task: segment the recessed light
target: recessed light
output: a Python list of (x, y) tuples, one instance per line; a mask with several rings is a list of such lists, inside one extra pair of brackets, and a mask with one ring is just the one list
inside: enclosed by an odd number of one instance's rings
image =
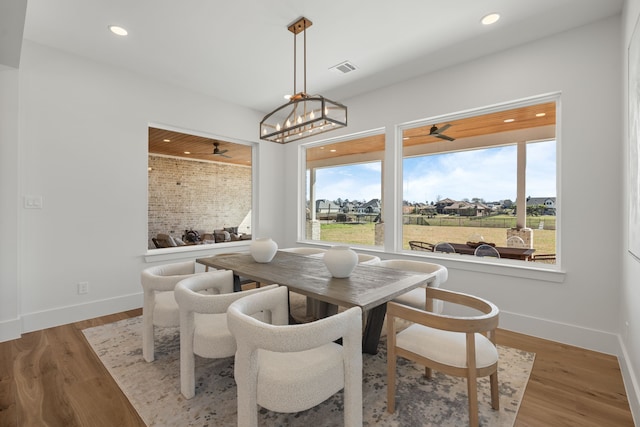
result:
[(169, 139), (164, 139), (163, 142), (171, 142), (171, 140)]
[(504, 123), (510, 123), (515, 121), (515, 119), (511, 118), (510, 119), (506, 119), (505, 118)]
[(500, 19), (500, 15), (497, 13), (491, 13), (481, 18), (481, 23), (484, 25), (490, 25), (495, 23)]
[(116, 25), (111, 25), (107, 28), (113, 33), (120, 36), (124, 36), (128, 35), (128, 31), (124, 28)]
[(537, 112), (536, 117), (542, 117), (546, 116), (546, 113), (538, 113)]
[(187, 155), (192, 153), (188, 151), (185, 151), (184, 154), (188, 154)]
[(334, 153), (334, 152), (338, 151), (335, 149), (331, 149), (330, 152)]

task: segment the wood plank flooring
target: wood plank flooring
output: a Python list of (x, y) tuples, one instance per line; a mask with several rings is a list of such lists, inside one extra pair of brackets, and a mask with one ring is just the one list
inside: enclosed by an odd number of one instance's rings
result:
[[(143, 422), (90, 348), (81, 331), (86, 328), (140, 315), (140, 309), (25, 334), (17, 340), (0, 343), (0, 427), (35, 427), (112, 426), (133, 427), (144, 426)], [(498, 334), (498, 343), (536, 353), (536, 359), (516, 421), (516, 426), (634, 426), (627, 400), (617, 359), (611, 356), (502, 330)]]

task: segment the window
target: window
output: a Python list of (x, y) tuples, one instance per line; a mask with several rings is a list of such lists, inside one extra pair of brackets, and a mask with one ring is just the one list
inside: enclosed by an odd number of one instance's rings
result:
[(367, 134), (333, 143), (311, 144), (305, 148), (306, 158), (306, 217), (304, 235), (306, 240), (333, 242), (365, 246), (383, 246), (383, 230), (381, 223), (383, 205), (382, 188), (382, 168), (385, 144), (384, 134)]
[[(556, 101), (547, 99), (541, 102), (519, 105), (503, 110), (486, 112), (472, 116), (444, 118), (403, 127), (402, 134), (403, 144), (402, 249), (430, 248), (440, 242), (448, 242), (459, 248), (458, 252), (474, 254), (472, 248), (483, 241), (497, 247), (524, 247), (500, 252), (501, 257), (549, 263), (555, 263), (556, 245)], [(421, 242), (412, 245), (408, 242)]]
[[(148, 172), (148, 248), (152, 249), (195, 244), (211, 244), (251, 238), (252, 216), (252, 146), (221, 139), (151, 127), (149, 131)], [(197, 233), (187, 233), (192, 230)]]

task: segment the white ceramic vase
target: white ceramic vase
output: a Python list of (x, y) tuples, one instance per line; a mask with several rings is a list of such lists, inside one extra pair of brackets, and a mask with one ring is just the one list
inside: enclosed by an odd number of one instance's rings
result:
[(347, 246), (334, 246), (325, 252), (323, 260), (327, 268), (333, 277), (338, 278), (345, 278), (350, 276), (358, 262), (358, 254)]
[(278, 248), (277, 244), (270, 238), (255, 238), (250, 245), (250, 252), (254, 260), (259, 263), (268, 263), (272, 260), (276, 253)]

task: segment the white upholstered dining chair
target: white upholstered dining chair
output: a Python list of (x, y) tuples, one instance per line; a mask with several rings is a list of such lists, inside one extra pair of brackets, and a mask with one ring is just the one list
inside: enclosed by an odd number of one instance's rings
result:
[(216, 270), (199, 275), (192, 276), (181, 281), (175, 286), (175, 295), (180, 311), (180, 376), (181, 392), (185, 398), (190, 399), (195, 395), (195, 355), (206, 358), (224, 358), (233, 356), (236, 351), (236, 342), (228, 328), (226, 312), (231, 303), (247, 295), (278, 287), (274, 285), (238, 292), (233, 292), (233, 272), (229, 270)]
[(179, 309), (174, 296), (174, 288), (178, 282), (195, 274), (195, 261), (186, 261), (184, 262), (174, 263), (155, 266), (144, 269), (141, 274), (141, 282), (143, 290), (143, 341), (142, 345), (143, 357), (147, 362), (152, 362), (154, 358), (154, 327), (179, 327)]
[[(438, 288), (448, 280), (448, 269), (443, 265), (420, 261), (397, 259), (390, 260), (382, 260), (378, 266), (420, 273), (433, 273), (434, 277), (428, 281), (426, 286), (433, 288)], [(434, 301), (431, 299), (427, 300), (425, 287), (420, 287), (396, 297), (393, 301), (420, 309), (424, 309), (438, 313), (442, 312), (443, 302), (439, 300)]]
[[(425, 375), (430, 378), (432, 368), (448, 375), (466, 377), (468, 394), (469, 418), (469, 426), (478, 427), (477, 377), (490, 376), (491, 399), (492, 409), (499, 409), (498, 367), (498, 352), (495, 342), (495, 330), (498, 326), (499, 312), (498, 308), (490, 302), (471, 295), (440, 289), (430, 289), (431, 297), (451, 303), (473, 308), (477, 312), (464, 316), (443, 315), (392, 302), (387, 304), (387, 411), (392, 414), (395, 410), (396, 358), (401, 357), (411, 360), (425, 366)], [(399, 318), (414, 324), (401, 331), (397, 333), (396, 322)]]
[[(256, 295), (251, 295), (234, 302), (227, 311), (229, 328), (236, 339), (235, 375), (238, 397), (238, 426), (254, 427), (258, 425), (258, 405), (271, 411), (289, 413), (307, 410), (321, 403), (344, 388), (344, 426), (362, 426), (362, 393), (361, 310), (356, 306), (336, 315), (309, 323), (296, 325), (288, 325), (287, 288), (283, 286)], [(251, 316), (262, 311), (271, 312), (271, 325)], [(342, 337), (342, 346), (334, 342)]]

